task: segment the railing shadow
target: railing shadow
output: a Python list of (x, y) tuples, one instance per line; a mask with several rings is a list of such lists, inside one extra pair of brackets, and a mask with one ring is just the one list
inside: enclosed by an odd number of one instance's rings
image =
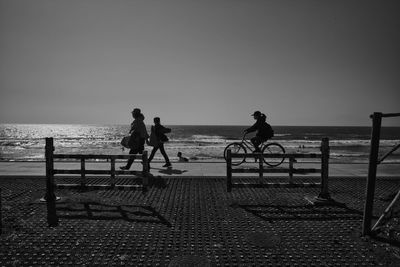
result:
[(148, 223), (163, 224), (171, 228), (171, 223), (167, 220), (157, 211), (152, 206), (130, 205), (112, 205), (91, 201), (81, 201), (79, 202), (71, 202), (58, 204), (56, 209), (58, 213), (58, 218), (69, 219), (76, 219), (99, 220), (123, 220), (129, 222)]
[(149, 186), (152, 187), (162, 189), (164, 189), (168, 187), (168, 185), (165, 179), (160, 176), (154, 176), (150, 174), (149, 175)]
[(290, 205), (253, 205), (231, 204), (230, 208), (239, 208), (265, 221), (272, 223), (278, 221), (287, 220), (310, 221), (321, 221), (346, 220), (358, 220), (362, 219), (363, 212), (344, 206), (334, 206), (302, 205), (288, 206)]
[(168, 175), (180, 175), (188, 171), (186, 170), (182, 170), (170, 168), (164, 169), (153, 168), (156, 169), (158, 169), (160, 173)]
[(393, 238), (386, 237), (379, 235), (372, 235), (371, 238), (375, 240), (380, 242), (390, 244), (388, 245), (394, 246), (400, 248), (400, 240), (397, 240)]

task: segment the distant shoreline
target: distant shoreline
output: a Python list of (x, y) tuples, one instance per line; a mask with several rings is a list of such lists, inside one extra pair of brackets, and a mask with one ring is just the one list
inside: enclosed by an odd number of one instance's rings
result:
[[(0, 126), (5, 125), (17, 125), (21, 126), (25, 125), (29, 126), (30, 125), (55, 125), (62, 126), (66, 125), (83, 126), (126, 126), (131, 124), (129, 122), (125, 123), (116, 123), (118, 124), (106, 123), (103, 124), (99, 123), (16, 123), (0, 122)], [(174, 127), (178, 127), (182, 126), (189, 127), (248, 127), (253, 122), (249, 119), (249, 123), (244, 125), (234, 124), (175, 124), (165, 124), (165, 126)], [(370, 125), (281, 125), (277, 124), (273, 127), (294, 127), (292, 128), (299, 127), (316, 127), (337, 128), (372, 128), (372, 124)], [(381, 129), (394, 128), (400, 128), (400, 126), (382, 126)], [(150, 119), (148, 125), (152, 123)]]

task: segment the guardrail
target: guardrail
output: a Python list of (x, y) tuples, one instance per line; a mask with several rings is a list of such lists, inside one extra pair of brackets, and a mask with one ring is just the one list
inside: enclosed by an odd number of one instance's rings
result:
[[(264, 158), (282, 158), (283, 154), (269, 154), (255, 153), (251, 154), (241, 153), (232, 153), (229, 149), (227, 152), (227, 191), (231, 192), (232, 188), (245, 187), (259, 187), (263, 188), (274, 187), (321, 187), (321, 192), (317, 198), (319, 200), (332, 202), (329, 192), (328, 186), (329, 168), (329, 155), (330, 151), (328, 138), (323, 138), (321, 144), (321, 153), (306, 153), (308, 154), (296, 153), (284, 154), (285, 158), (289, 159), (289, 168), (264, 168)], [(304, 174), (307, 173), (321, 173), (321, 183), (293, 183), (293, 174), (298, 173)], [(259, 183), (232, 183), (232, 173), (258, 173), (260, 178)], [(294, 163), (296, 158), (321, 158), (321, 169), (307, 168), (294, 168)], [(232, 158), (244, 158), (242, 157), (258, 159), (258, 168), (232, 168)], [(263, 177), (264, 173), (289, 173), (289, 181), (286, 183), (265, 183)]]
[[(56, 214), (56, 196), (54, 192), (56, 188), (91, 188), (102, 189), (125, 188), (134, 189), (141, 188), (144, 193), (146, 191), (149, 184), (149, 176), (147, 151), (145, 151), (141, 154), (131, 155), (102, 155), (68, 154), (55, 154), (54, 149), (55, 151), (53, 138), (46, 138), (45, 152), (46, 166), (46, 193), (44, 198), (47, 204), (47, 219), (49, 226), (58, 226), (58, 218)], [(132, 157), (136, 158), (140, 157), (142, 162), (143, 168), (141, 172), (134, 171), (120, 170), (115, 170), (115, 163), (116, 159), (128, 159)], [(80, 169), (73, 170), (69, 169), (54, 169), (54, 159), (75, 159), (80, 160)], [(88, 159), (110, 159), (110, 170), (87, 170), (85, 162)], [(53, 177), (58, 174), (79, 174), (81, 179), (79, 184), (56, 184)], [(142, 185), (116, 185), (116, 175), (135, 175), (142, 178)], [(86, 174), (101, 174), (110, 175), (110, 183), (106, 185), (102, 184), (87, 184)]]
[(396, 196), (392, 202), (381, 216), (376, 224), (371, 228), (371, 224), (373, 215), (373, 209), (375, 189), (377, 169), (377, 166), (383, 162), (387, 157), (395, 151), (400, 148), (400, 144), (396, 146), (390, 151), (383, 156), (380, 160), (378, 159), (379, 153), (380, 134), (381, 130), (382, 118), (396, 117), (400, 117), (400, 113), (389, 113), (385, 114), (380, 112), (374, 112), (370, 117), (372, 120), (372, 127), (369, 158), (368, 173), (366, 191), (366, 198), (364, 208), (364, 212), (362, 226), (362, 235), (373, 235), (375, 231), (383, 219), (389, 212), (392, 208), (394, 203), (399, 199), (400, 191), (398, 192)]
[(2, 192), (0, 187), (0, 236), (2, 233)]

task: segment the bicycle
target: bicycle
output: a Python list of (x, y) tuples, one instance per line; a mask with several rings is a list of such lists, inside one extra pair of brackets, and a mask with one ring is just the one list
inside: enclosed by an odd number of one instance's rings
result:
[[(265, 141), (260, 144), (260, 149), (262, 154), (282, 154), (282, 157), (278, 157), (276, 161), (271, 161), (272, 158), (264, 157), (263, 159), (266, 164), (272, 167), (276, 167), (280, 165), (285, 159), (285, 150), (281, 144), (274, 142), (268, 143)], [(227, 150), (230, 149), (232, 153), (242, 153), (247, 154), (247, 149), (254, 153), (254, 146), (249, 140), (245, 139), (246, 134), (244, 134), (241, 142), (234, 142), (227, 145), (224, 151), (224, 157), (227, 161)], [(241, 164), (246, 161), (246, 156), (242, 158), (232, 158), (232, 165), (237, 166)]]

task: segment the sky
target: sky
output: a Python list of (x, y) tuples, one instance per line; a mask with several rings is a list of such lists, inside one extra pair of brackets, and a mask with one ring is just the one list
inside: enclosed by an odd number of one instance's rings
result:
[[(327, 126), (371, 126), (369, 115), (375, 112), (400, 113), (400, 1), (336, 0), (291, 0), (92, 0), (0, 0), (0, 123), (127, 124), (132, 120), (130, 112), (135, 108), (141, 108), (149, 124), (155, 116), (161, 117), (162, 123), (168, 125), (248, 125), (254, 122), (250, 115), (257, 109), (266, 114), (269, 122), (274, 125)], [(383, 126), (400, 126), (400, 118), (386, 118)]]

